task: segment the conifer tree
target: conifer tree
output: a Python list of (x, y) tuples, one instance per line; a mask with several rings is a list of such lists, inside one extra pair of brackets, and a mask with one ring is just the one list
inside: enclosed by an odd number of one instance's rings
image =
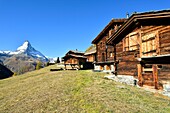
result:
[(57, 63), (60, 63), (60, 60), (58, 56), (57, 61)]

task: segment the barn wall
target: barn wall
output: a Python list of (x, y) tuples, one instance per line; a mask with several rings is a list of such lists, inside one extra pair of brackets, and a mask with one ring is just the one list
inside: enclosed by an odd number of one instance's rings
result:
[(68, 58), (65, 62), (65, 64), (78, 64), (78, 59), (76, 58)]
[[(106, 38), (109, 36), (103, 36), (103, 38), (98, 42), (96, 46), (97, 50), (97, 62), (102, 62), (106, 60)], [(102, 58), (102, 55), (104, 55), (104, 58)]]
[(89, 54), (91, 55), (86, 55), (88, 63), (89, 62), (94, 62), (95, 60), (95, 54)]
[(163, 28), (165, 29), (161, 29), (159, 30), (159, 34), (160, 48), (160, 53), (161, 55), (170, 54), (170, 26), (166, 27)]
[(125, 75), (132, 75), (136, 76), (137, 74), (137, 65), (138, 61), (136, 59), (139, 53), (138, 50), (132, 51), (123, 51), (123, 42), (121, 41), (120, 43), (116, 45), (117, 60), (119, 61), (118, 66), (118, 74)]

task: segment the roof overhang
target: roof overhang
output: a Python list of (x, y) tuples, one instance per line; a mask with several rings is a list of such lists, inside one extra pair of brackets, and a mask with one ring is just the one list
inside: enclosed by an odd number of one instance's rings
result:
[(115, 62), (113, 59), (112, 61), (108, 61), (98, 62), (94, 62), (94, 64), (100, 64), (98, 65), (102, 64), (100, 65), (105, 64), (114, 64)]
[(163, 11), (148, 12), (142, 13), (138, 13), (134, 14), (124, 23), (122, 25), (108, 40), (107, 43), (109, 45), (113, 45), (118, 43), (127, 35), (135, 29), (141, 27), (141, 26), (152, 25), (170, 25), (170, 10), (161, 10)]
[(65, 56), (64, 55), (63, 59), (73, 58), (77, 58), (86, 59), (86, 57), (84, 56), (72, 54), (69, 54)]
[(112, 26), (112, 25), (116, 24), (115, 25), (119, 23), (121, 24), (125, 22), (127, 20), (125, 19), (112, 19), (106, 26), (97, 36), (92, 42), (92, 44), (96, 44), (102, 37), (103, 35), (104, 37), (105, 33), (109, 31)]

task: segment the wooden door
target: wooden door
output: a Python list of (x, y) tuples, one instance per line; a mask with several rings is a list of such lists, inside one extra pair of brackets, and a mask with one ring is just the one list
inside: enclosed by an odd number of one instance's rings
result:
[(105, 55), (106, 54), (102, 53), (102, 62), (106, 61), (105, 60)]

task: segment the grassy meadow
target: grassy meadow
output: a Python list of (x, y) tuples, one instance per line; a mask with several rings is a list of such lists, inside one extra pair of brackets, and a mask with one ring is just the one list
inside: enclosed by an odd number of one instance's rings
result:
[(68, 71), (58, 71), (50, 72), (50, 68), (56, 68), (55, 65), (38, 70), (26, 73), (22, 75), (9, 78), (8, 79), (0, 80), (0, 113), (25, 113), (29, 112), (42, 113), (40, 112), (49, 113), (54, 113), (54, 112), (58, 113), (62, 112), (67, 113), (67, 112), (72, 113), (113, 113), (111, 112), (118, 113), (137, 113), (141, 112), (148, 113), (170, 113), (170, 100), (168, 97), (162, 96), (158, 94), (154, 94), (132, 86), (129, 86), (115, 82), (110, 80), (104, 79), (105, 74), (96, 72), (95, 73), (90, 70), (86, 70), (76, 71), (72, 70)]

